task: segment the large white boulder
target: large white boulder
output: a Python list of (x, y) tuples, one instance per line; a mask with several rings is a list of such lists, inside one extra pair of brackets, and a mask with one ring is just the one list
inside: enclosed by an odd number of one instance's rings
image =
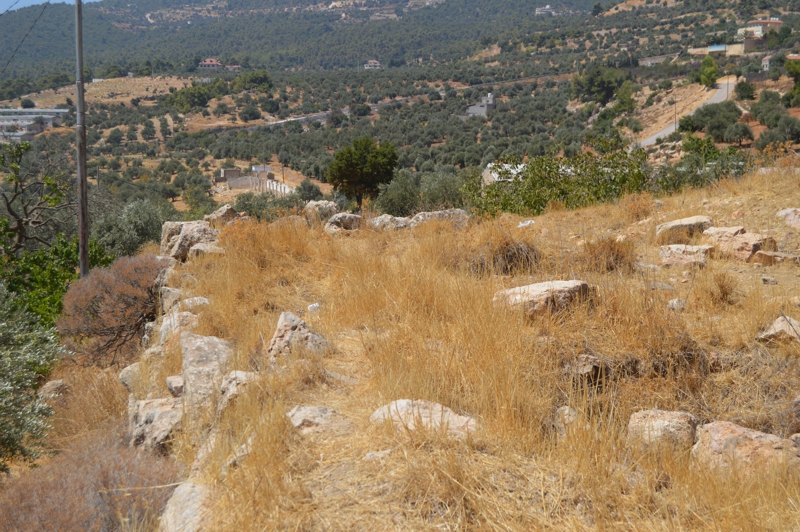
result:
[(181, 311), (178, 306), (173, 306), (173, 308), (166, 314), (163, 317), (161, 326), (159, 330), (159, 340), (161, 344), (165, 343), (170, 338), (177, 333), (194, 329), (198, 323), (198, 315), (187, 311)]
[(779, 211), (776, 216), (782, 219), (788, 225), (793, 228), (800, 229), (800, 208), (787, 208)]
[(167, 221), (162, 226), (162, 232), (160, 246), (160, 255), (164, 256), (168, 255), (179, 235), (183, 226), (184, 225), (191, 222)]
[(205, 256), (214, 255), (221, 255), (225, 254), (225, 249), (212, 242), (205, 242), (192, 245), (187, 256), (188, 259), (193, 259)]
[(334, 201), (321, 200), (319, 201), (309, 201), (304, 208), (303, 212), (306, 218), (309, 223), (319, 223), (328, 220), (339, 212), (339, 207)]
[(697, 441), (691, 451), (692, 458), (699, 464), (714, 468), (733, 468), (744, 473), (769, 473), (771, 467), (789, 468), (794, 471), (800, 471), (800, 450), (791, 440), (745, 428), (730, 422), (718, 421), (701, 426), (697, 431)]
[(216, 243), (218, 236), (218, 231), (211, 228), (208, 222), (202, 222), (198, 221), (185, 223), (180, 227), (180, 231), (171, 246), (168, 252), (169, 256), (181, 262), (185, 261), (188, 257), (190, 249), (197, 244), (202, 244)]
[(238, 396), (255, 381), (257, 377), (257, 373), (238, 370), (234, 370), (227, 374), (223, 379), (220, 388), (220, 401), (217, 409), (222, 412), (235, 401)]
[(219, 228), (223, 227), (230, 222), (236, 219), (238, 213), (231, 205), (225, 204), (214, 212), (214, 213), (204, 216), (204, 221), (209, 223), (210, 227), (215, 228)]
[(581, 300), (591, 297), (595, 289), (585, 282), (578, 280), (571, 280), (567, 281), (550, 281), (498, 291), (493, 298), (495, 305), (507, 305), (513, 307), (520, 307), (530, 314), (534, 314), (549, 311), (555, 311), (562, 310)]
[(679, 219), (656, 226), (656, 235), (663, 243), (681, 243), (676, 241), (686, 236), (690, 237), (699, 234), (713, 226), (713, 221), (711, 217), (707, 216), (694, 216), (689, 218)]
[(449, 221), (457, 228), (463, 228), (469, 223), (469, 215), (463, 209), (449, 209), (447, 210), (429, 212), (421, 212), (412, 217), (409, 223), (409, 227), (415, 227), (433, 220), (442, 220)]
[(370, 423), (381, 423), (389, 421), (399, 430), (407, 430), (412, 431), (420, 427), (430, 430), (445, 430), (450, 436), (461, 438), (478, 429), (478, 422), (472, 417), (459, 415), (450, 409), (440, 404), (424, 400), (401, 399), (392, 402), (376, 410), (370, 417)]
[(191, 409), (206, 408), (212, 404), (215, 395), (219, 389), (223, 377), (229, 364), (232, 354), (232, 348), (228, 342), (216, 337), (196, 335), (185, 331), (180, 337), (182, 357), (182, 372), (184, 388), (184, 403), (186, 407)]
[(323, 229), (327, 233), (331, 235), (336, 235), (359, 229), (362, 222), (362, 217), (359, 215), (348, 213), (339, 213), (334, 215), (328, 220)]
[(691, 414), (679, 411), (666, 411), (655, 409), (635, 412), (630, 418), (628, 426), (627, 440), (629, 445), (641, 445), (648, 449), (655, 449), (668, 447), (681, 451), (688, 450), (693, 446), (698, 420)]
[(383, 214), (374, 218), (373, 218), (368, 221), (368, 225), (373, 228), (379, 230), (395, 230), (407, 228), (410, 226), (411, 219), (407, 217), (397, 217), (387, 214)]

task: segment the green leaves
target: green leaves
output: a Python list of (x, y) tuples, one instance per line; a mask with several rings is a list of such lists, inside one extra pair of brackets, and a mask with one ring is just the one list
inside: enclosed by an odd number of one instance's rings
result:
[(377, 193), (379, 185), (390, 181), (398, 159), (397, 152), (392, 144), (386, 143), (379, 145), (370, 137), (363, 137), (353, 141), (352, 146), (346, 146), (334, 154), (334, 160), (329, 164), (327, 179), (333, 185), (335, 189), (356, 198), (356, 202), (359, 208), (364, 196), (374, 197)]

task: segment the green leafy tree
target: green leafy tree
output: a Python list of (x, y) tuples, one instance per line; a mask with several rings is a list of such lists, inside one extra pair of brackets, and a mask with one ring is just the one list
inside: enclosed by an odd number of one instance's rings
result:
[(37, 396), (36, 389), (40, 380), (48, 374), (61, 356), (68, 353), (60, 344), (54, 330), (42, 326), (36, 317), (15, 301), (15, 296), (0, 282), (0, 472), (8, 472), (8, 462), (15, 460), (33, 461), (39, 456), (43, 448), (43, 439), (48, 428), (47, 419), (53, 411)]
[(351, 146), (346, 146), (335, 153), (333, 161), (328, 165), (327, 176), (328, 182), (332, 184), (336, 190), (355, 197), (357, 205), (360, 209), (364, 196), (373, 197), (378, 193), (379, 185), (390, 181), (398, 159), (394, 145), (387, 143), (378, 144), (370, 137), (363, 137), (353, 141)]
[(119, 146), (123, 139), (123, 134), (121, 130), (115, 127), (109, 134), (106, 139), (106, 143), (111, 146)]
[(271, 89), (272, 83), (270, 76), (266, 71), (261, 70), (239, 75), (231, 84), (232, 91), (236, 93), (248, 90), (256, 89), (265, 93)]
[[(160, 240), (163, 222), (179, 219), (179, 214), (172, 205), (163, 201), (154, 201), (147, 199), (138, 199), (124, 206), (120, 211), (107, 215), (92, 227), (97, 243), (116, 256), (134, 255), (146, 242), (156, 242)], [(167, 191), (177, 196), (177, 191)]]
[(737, 83), (735, 88), (735, 92), (738, 98), (742, 100), (753, 100), (755, 96), (755, 90), (756, 90), (754, 85), (745, 81)]
[(599, 2), (598, 2), (593, 5), (592, 12), (592, 16), (596, 17), (600, 15), (604, 12), (604, 10), (601, 3)]
[(752, 141), (754, 137), (752, 129), (746, 124), (737, 122), (737, 123), (732, 124), (725, 130), (724, 137), (724, 141), (728, 143), (735, 143), (740, 146), (746, 140)]
[(28, 109), (35, 108), (36, 106), (35, 102), (29, 98), (25, 98), (21, 100), (20, 104), (22, 109)]
[(131, 124), (128, 128), (126, 136), (128, 142), (136, 142), (138, 139), (137, 129), (135, 125)]
[(714, 86), (719, 78), (718, 67), (712, 56), (706, 55), (702, 62), (700, 70), (700, 83), (704, 86), (709, 88)]
[(156, 131), (152, 120), (146, 120), (143, 127), (141, 131), (142, 137), (146, 140), (150, 140), (154, 138), (156, 134)]
[(252, 120), (256, 120), (261, 118), (261, 114), (257, 106), (253, 103), (249, 103), (243, 107), (239, 114), (239, 118), (244, 122), (248, 122)]
[(303, 201), (314, 201), (322, 198), (323, 194), (319, 186), (308, 178), (305, 178), (295, 192), (298, 194)]

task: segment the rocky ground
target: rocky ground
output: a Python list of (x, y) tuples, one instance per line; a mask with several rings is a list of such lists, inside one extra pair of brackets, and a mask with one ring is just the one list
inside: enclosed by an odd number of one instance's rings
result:
[(131, 446), (172, 457), (184, 473), (161, 515), (160, 530), (307, 529), (315, 530), (542, 529), (795, 529), (800, 520), (794, 501), (800, 493), (800, 401), (800, 292), (800, 177), (792, 159), (744, 178), (660, 200), (642, 195), (578, 211), (554, 211), (532, 219), (509, 216), (479, 221), (458, 210), (419, 214), (413, 218), (337, 213), (335, 203), (314, 202), (299, 216), (259, 225), (226, 206), (203, 222), (165, 224), (160, 250), (166, 269), (161, 279), (163, 318), (150, 325), (141, 358), (119, 375), (127, 391)]

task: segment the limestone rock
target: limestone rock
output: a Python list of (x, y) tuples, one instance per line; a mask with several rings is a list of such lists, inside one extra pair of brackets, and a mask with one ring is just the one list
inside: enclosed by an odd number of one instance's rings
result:
[(187, 298), (181, 302), (182, 306), (187, 310), (192, 311), (204, 306), (208, 306), (210, 303), (208, 299), (204, 297), (200, 296), (195, 296), (197, 297)]
[(160, 247), (160, 255), (167, 255), (171, 249), (174, 243), (181, 231), (181, 228), (186, 224), (191, 222), (185, 222), (167, 221), (162, 226), (162, 233)]
[(129, 392), (133, 392), (133, 388), (140, 378), (140, 363), (136, 362), (128, 366), (121, 371), (118, 376), (120, 381)]
[(478, 428), (478, 424), (472, 417), (459, 415), (443, 405), (424, 400), (399, 399), (376, 410), (370, 417), (370, 423), (381, 423), (390, 420), (398, 430), (415, 430), (418, 426), (431, 430), (446, 430), (450, 436), (461, 438), (474, 431)]
[(661, 258), (683, 257), (692, 256), (708, 257), (714, 250), (714, 246), (706, 245), (694, 245), (672, 244), (670, 245), (660, 246), (659, 254)]
[(578, 379), (585, 379), (592, 383), (598, 381), (606, 371), (607, 367), (598, 357), (588, 354), (582, 354), (577, 356), (575, 360), (566, 367), (569, 374)]
[(706, 466), (717, 468), (735, 467), (742, 472), (751, 473), (758, 471), (768, 472), (768, 468), (775, 465), (786, 466), (793, 470), (800, 468), (800, 451), (791, 440), (749, 429), (724, 421), (718, 421), (701, 426), (697, 432), (697, 442), (691, 450), (692, 458), (697, 462)]
[(287, 414), (294, 428), (303, 429), (311, 428), (330, 423), (332, 416), (336, 414), (336, 411), (324, 406), (295, 406)]
[(169, 251), (169, 256), (181, 262), (185, 261), (188, 257), (190, 249), (196, 244), (205, 243), (213, 243), (217, 241), (218, 231), (210, 228), (208, 222), (189, 222), (183, 224), (178, 235)]
[(408, 225), (413, 228), (432, 220), (444, 220), (452, 222), (455, 227), (460, 229), (466, 226), (469, 221), (469, 217), (465, 210), (459, 209), (450, 209), (446, 210), (429, 212), (422, 212), (415, 215), (410, 221)]
[(349, 231), (353, 231), (360, 228), (362, 221), (362, 216), (348, 213), (339, 213), (332, 216), (327, 222), (324, 227), (325, 232), (331, 235), (337, 235)]
[(650, 289), (654, 291), (660, 290), (663, 291), (675, 291), (675, 288), (671, 285), (666, 283), (654, 282), (650, 284)]
[(735, 226), (731, 227), (711, 227), (705, 230), (703, 234), (712, 238), (716, 240), (722, 239), (731, 238), (737, 235), (742, 234), (746, 232), (744, 226)]
[(204, 216), (204, 221), (209, 223), (210, 227), (215, 228), (219, 228), (223, 227), (228, 223), (236, 219), (238, 213), (231, 205), (225, 204), (214, 212), (214, 213)]
[(210, 255), (221, 255), (225, 253), (225, 250), (213, 243), (196, 243), (189, 250), (187, 258), (192, 259)]
[(667, 309), (676, 312), (684, 312), (686, 308), (687, 303), (685, 299), (680, 298), (676, 298), (671, 300), (667, 304)]
[(692, 268), (703, 269), (707, 264), (706, 259), (701, 256), (695, 255), (691, 255), (687, 256), (673, 256), (663, 259), (661, 263), (661, 267), (668, 268), (678, 267), (681, 268)]
[(578, 301), (591, 297), (595, 290), (583, 281), (571, 280), (569, 281), (552, 281), (523, 286), (500, 291), (496, 293), (493, 300), (496, 305), (501, 304), (516, 307), (521, 307), (530, 314), (534, 314), (547, 311), (556, 311), (565, 309)]
[(138, 401), (132, 400), (132, 395), (128, 408), (131, 436), (131, 446), (139, 446), (145, 449), (166, 453), (168, 445), (171, 439), (180, 429), (180, 425), (183, 412), (181, 399), (175, 398), (169, 398)]
[(635, 412), (629, 419), (627, 439), (629, 445), (642, 445), (647, 448), (656, 448), (668, 446), (681, 451), (690, 449), (694, 443), (695, 433), (698, 422), (694, 416), (686, 412), (658, 410), (657, 409)]
[(761, 279), (762, 283), (766, 285), (777, 285), (778, 283), (777, 279), (773, 278), (774, 277), (763, 276)]
[(202, 336), (187, 332), (183, 332), (180, 337), (182, 357), (182, 375), (184, 383), (184, 397), (187, 408), (195, 409), (209, 407), (221, 383), (222, 378), (226, 370), (232, 354), (231, 345), (226, 341), (216, 337)]
[(787, 316), (781, 316), (773, 322), (773, 324), (764, 332), (757, 336), (757, 341), (765, 343), (782, 342), (800, 342), (800, 321)]
[(309, 201), (304, 208), (303, 212), (306, 218), (309, 223), (319, 223), (325, 220), (328, 220), (339, 212), (339, 208), (337, 204), (331, 201), (322, 200), (320, 201)]
[(159, 332), (160, 338), (160, 343), (164, 343), (172, 336), (178, 332), (190, 330), (196, 327), (198, 323), (198, 316), (190, 312), (181, 312), (176, 306), (171, 311), (164, 316), (162, 322)]
[(190, 480), (181, 484), (176, 488), (168, 502), (160, 519), (159, 532), (199, 532), (202, 528), (206, 515), (205, 505), (210, 495), (210, 490), (206, 486), (195, 481)]
[(162, 312), (166, 313), (180, 300), (182, 292), (180, 289), (165, 287), (162, 287), (160, 292), (162, 308)]
[(752, 256), (761, 251), (774, 251), (777, 247), (775, 240), (771, 237), (756, 233), (745, 233), (747, 232), (730, 237), (721, 237), (717, 239), (720, 251), (724, 254), (749, 262)]
[(770, 251), (764, 251), (762, 250), (755, 253), (749, 258), (747, 262), (756, 264), (760, 264), (768, 266), (786, 262), (794, 262), (800, 264), (800, 256), (793, 255), (785, 253)]
[(776, 216), (782, 219), (788, 225), (794, 228), (800, 229), (800, 208), (787, 208), (779, 211)]
[(256, 380), (258, 374), (250, 372), (234, 370), (227, 374), (223, 379), (220, 387), (221, 395), (218, 410), (222, 412), (239, 396), (248, 385)]
[(270, 342), (267, 352), (271, 363), (274, 363), (279, 355), (289, 355), (293, 349), (298, 348), (320, 353), (327, 349), (329, 345), (325, 339), (320, 335), (310, 331), (306, 323), (298, 317), (290, 312), (283, 312), (279, 318), (276, 330)]
[(408, 228), (412, 219), (405, 217), (396, 217), (388, 214), (384, 214), (377, 217), (370, 219), (368, 223), (372, 228), (379, 230), (395, 230)]
[(56, 380), (52, 380), (42, 385), (38, 392), (39, 397), (43, 399), (52, 399), (60, 397), (67, 394), (69, 391), (69, 387), (62, 378)]
[(179, 375), (172, 376), (166, 377), (166, 385), (171, 394), (175, 397), (182, 397), (184, 389), (184, 384), (183, 377)]
[(147, 322), (144, 326), (144, 330), (141, 342), (142, 347), (147, 348), (150, 344), (154, 336), (154, 332), (156, 323), (154, 322)]
[(666, 243), (679, 239), (685, 236), (692, 236), (699, 234), (713, 226), (713, 222), (710, 216), (695, 216), (687, 218), (681, 219), (661, 224), (656, 227), (656, 236), (661, 238)]

